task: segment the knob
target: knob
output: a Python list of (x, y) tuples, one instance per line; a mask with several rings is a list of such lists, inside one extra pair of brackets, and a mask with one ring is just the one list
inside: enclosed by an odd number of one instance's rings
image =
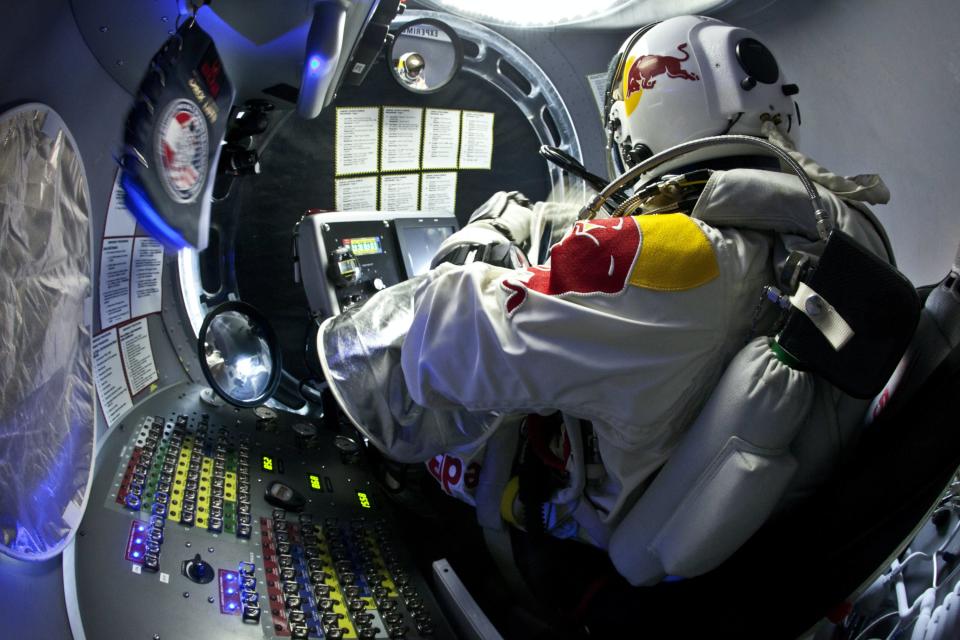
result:
[(352, 438), (342, 435), (336, 435), (334, 442), (335, 446), (339, 453), (341, 461), (345, 464), (351, 464), (358, 461), (360, 453), (360, 445)]
[(212, 581), (214, 577), (214, 572), (212, 566), (201, 558), (199, 553), (190, 560), (183, 561), (182, 571), (183, 575), (193, 582), (200, 584), (206, 584)]

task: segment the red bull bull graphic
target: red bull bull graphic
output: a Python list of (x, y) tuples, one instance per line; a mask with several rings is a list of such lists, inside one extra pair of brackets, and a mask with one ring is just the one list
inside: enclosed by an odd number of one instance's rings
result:
[(569, 234), (551, 248), (549, 265), (528, 267), (526, 279), (505, 279), (500, 285), (511, 294), (506, 301), (507, 316), (512, 316), (527, 300), (529, 291), (535, 291), (545, 295), (563, 297), (570, 295), (618, 295), (625, 291), (641, 248), (641, 233), (635, 218), (629, 217), (576, 222)]
[(627, 72), (626, 97), (638, 91), (653, 89), (656, 85), (658, 76), (665, 74), (670, 78), (678, 78), (693, 81), (700, 81), (700, 76), (684, 69), (682, 65), (690, 58), (687, 48), (689, 43), (681, 43), (677, 47), (684, 57), (664, 55), (643, 55), (634, 61)]

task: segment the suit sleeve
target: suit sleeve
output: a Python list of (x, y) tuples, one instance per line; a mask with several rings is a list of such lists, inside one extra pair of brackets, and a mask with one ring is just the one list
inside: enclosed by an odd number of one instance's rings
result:
[[(491, 434), (503, 415), (557, 410), (610, 425), (610, 437), (626, 448), (641, 447), (662, 437), (664, 425), (698, 408), (689, 402), (691, 394), (719, 371), (730, 311), (727, 280), (713, 275), (682, 290), (669, 289), (670, 282), (642, 280), (638, 233), (624, 234), (617, 221), (598, 222), (573, 229), (562, 246), (554, 247), (550, 266), (511, 270), (482, 263), (459, 266), (445, 264), (413, 280), (380, 292), (363, 306), (323, 323), (318, 347), (328, 381), (348, 415), (374, 443), (394, 458), (412, 461), (473, 447)], [(657, 252), (652, 231), (646, 240), (653, 273), (665, 254)], [(672, 276), (675, 280), (691, 275), (680, 271)]]

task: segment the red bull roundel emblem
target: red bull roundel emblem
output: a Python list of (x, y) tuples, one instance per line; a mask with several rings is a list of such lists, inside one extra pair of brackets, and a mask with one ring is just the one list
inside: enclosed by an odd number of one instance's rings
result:
[(188, 203), (195, 200), (206, 179), (208, 168), (208, 131), (206, 121), (198, 106), (190, 100), (180, 99), (167, 105), (158, 121), (156, 144), (160, 178), (166, 192), (174, 200), (179, 203)]

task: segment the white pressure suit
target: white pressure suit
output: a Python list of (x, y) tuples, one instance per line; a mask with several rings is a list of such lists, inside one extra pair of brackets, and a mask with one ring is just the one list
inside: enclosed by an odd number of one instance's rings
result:
[[(447, 264), (375, 295), (363, 306), (327, 320), (320, 329), (318, 347), (326, 379), (347, 416), (373, 444), (400, 462), (427, 461), (446, 491), (476, 505), (488, 527), (499, 514), (510, 520), (501, 503), (514, 449), (501, 443), (516, 441), (517, 415), (563, 412), (563, 431), (550, 445), (566, 472), (566, 483), (550, 500), (557, 509), (554, 534), (577, 536), (601, 547), (697, 416), (728, 363), (750, 338), (763, 285), (773, 284), (789, 250), (819, 243), (807, 196), (795, 175), (756, 169), (713, 171), (690, 215), (676, 213), (578, 221), (567, 227), (544, 265), (512, 270), (477, 262), (461, 266)], [(789, 150), (815, 181), (834, 225), (886, 260), (890, 260), (881, 230), (862, 203), (885, 203), (889, 194), (877, 176), (838, 177), (793, 150), (791, 143), (770, 124), (765, 133), (771, 141)], [(489, 208), (500, 209), (460, 231), (486, 242), (505, 235), (518, 244), (526, 240), (521, 220), (531, 222), (535, 245), (544, 229), (543, 219), (574, 221), (578, 207), (544, 204), (524, 208), (522, 199), (499, 193)], [(485, 474), (499, 477), (484, 483)]]

